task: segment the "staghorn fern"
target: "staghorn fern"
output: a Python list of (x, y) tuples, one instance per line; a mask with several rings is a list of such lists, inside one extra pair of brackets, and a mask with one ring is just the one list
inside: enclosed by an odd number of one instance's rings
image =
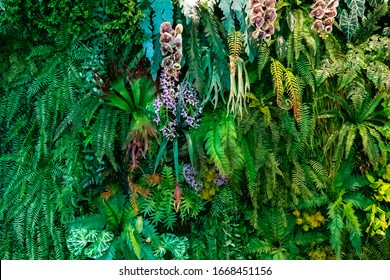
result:
[(240, 54), (242, 51), (243, 45), (242, 47), (243, 38), (242, 33), (238, 31), (231, 31), (228, 35), (228, 45), (230, 54), (229, 58), (230, 60), (229, 64), (230, 70), (230, 92), (227, 107), (228, 108), (227, 113), (231, 112), (235, 116), (239, 114), (242, 119), (242, 115), (243, 117), (243, 112), (246, 108), (246, 95), (250, 90), (250, 84), (248, 74), (245, 65), (244, 61), (240, 58)]

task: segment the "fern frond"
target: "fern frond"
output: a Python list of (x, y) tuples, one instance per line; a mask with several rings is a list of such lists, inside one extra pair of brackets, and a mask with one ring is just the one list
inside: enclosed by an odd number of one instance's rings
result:
[(309, 85), (313, 92), (315, 91), (315, 79), (312, 68), (306, 55), (301, 54), (297, 60), (296, 59), (295, 67), (297, 70), (298, 74), (302, 77), (305, 82), (306, 85)]
[[(304, 48), (303, 44), (302, 43), (302, 35), (303, 23), (303, 19), (302, 10), (296, 10), (295, 17), (296, 18), (295, 23), (294, 29), (292, 35), (293, 36), (295, 60), (298, 60), (299, 57), (301, 52)], [(292, 61), (290, 61), (289, 64), (292, 65)]]
[(349, 232), (350, 240), (354, 249), (355, 249), (357, 253), (360, 253), (362, 232), (361, 229), (358, 217), (355, 215), (354, 210), (352, 207), (352, 203), (346, 203), (348, 204), (344, 204), (344, 214), (346, 218), (346, 228)]
[(299, 124), (301, 118), (301, 89), (299, 83), (299, 82), (292, 72), (288, 69), (286, 69), (285, 74), (285, 82), (287, 91), (292, 101), (292, 105), (294, 113), (295, 118)]
[(228, 34), (228, 42), (229, 52), (231, 56), (235, 59), (237, 59), (242, 51), (243, 45), (243, 36), (241, 32), (239, 31), (231, 30)]
[(330, 242), (332, 247), (336, 254), (337, 258), (341, 258), (342, 238), (342, 232), (345, 226), (342, 218), (340, 210), (338, 206), (330, 205), (328, 209), (328, 213), (330, 220), (328, 227), (330, 231)]
[(117, 164), (114, 158), (113, 152), (114, 148), (114, 142), (116, 138), (116, 127), (118, 120), (118, 114), (113, 108), (107, 107), (102, 109), (99, 113), (98, 117), (95, 124), (93, 128), (93, 132), (92, 136), (93, 142), (96, 148), (96, 155), (100, 162), (105, 154), (106, 155), (115, 169), (117, 169)]
[[(375, 9), (371, 12), (370, 13), (369, 11), (367, 16), (362, 17), (362, 20), (361, 25), (359, 25), (355, 33), (355, 38), (357, 42), (357, 43), (366, 41), (374, 32), (380, 28), (380, 27), (376, 25), (381, 19), (381, 18), (385, 16), (388, 11), (388, 2), (387, 0), (385, 1), (381, 1), (380, 3), (376, 3), (372, 5), (371, 6)], [(362, 1), (356, 1), (356, 3), (362, 3)]]
[(277, 103), (280, 108), (284, 108), (284, 106), (282, 103), (281, 97), (284, 93), (284, 71), (285, 69), (283, 65), (278, 61), (274, 59), (271, 59), (271, 72), (273, 80), (275, 92), (277, 96)]
[(259, 47), (259, 53), (257, 66), (258, 76), (260, 80), (262, 75), (262, 74), (265, 67), (269, 61), (270, 59), (270, 48), (269, 46), (265, 44), (261, 44)]

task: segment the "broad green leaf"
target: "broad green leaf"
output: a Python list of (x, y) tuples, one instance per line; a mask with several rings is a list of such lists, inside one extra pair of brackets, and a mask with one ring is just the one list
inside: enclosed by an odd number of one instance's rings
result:
[(351, 12), (355, 11), (358, 17), (362, 17), (364, 16), (365, 6), (365, 0), (346, 0), (347, 5), (351, 10)]
[(368, 174), (366, 176), (370, 183), (374, 183), (375, 181), (375, 179), (372, 175)]
[(120, 94), (129, 105), (133, 111), (135, 109), (134, 106), (133, 102), (132, 102), (130, 94), (126, 88), (125, 83), (124, 85), (124, 80), (123, 78), (119, 78), (112, 82), (111, 81), (111, 85), (114, 90)]
[(340, 15), (340, 20), (339, 24), (343, 32), (346, 36), (349, 41), (351, 40), (357, 29), (359, 25), (358, 22), (358, 17), (355, 11), (351, 10), (350, 14), (348, 16), (348, 12), (346, 10), (342, 10), (341, 14)]
[(132, 111), (129, 105), (121, 98), (115, 94), (111, 94), (105, 98), (106, 100), (111, 101), (107, 104), (116, 107), (125, 111), (131, 113)]
[(138, 259), (141, 259), (140, 253), (141, 255), (141, 249), (140, 245), (137, 241), (134, 232), (134, 228), (130, 226), (129, 226), (127, 230), (128, 236), (128, 237), (130, 240), (134, 250), (134, 252)]
[(139, 80), (135, 80), (130, 84), (132, 91), (134, 100), (134, 104), (135, 108), (139, 107), (140, 95), (141, 95), (140, 88), (140, 82)]

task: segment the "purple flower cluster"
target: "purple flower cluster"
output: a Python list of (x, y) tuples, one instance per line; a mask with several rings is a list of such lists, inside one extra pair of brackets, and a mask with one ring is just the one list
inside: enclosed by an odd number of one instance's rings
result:
[[(188, 126), (195, 129), (199, 127), (200, 117), (202, 112), (202, 108), (197, 97), (197, 92), (187, 83), (184, 82), (179, 85), (179, 91), (181, 91), (181, 113), (182, 121)], [(173, 113), (176, 115), (176, 112)]]
[[(164, 125), (160, 130), (166, 138), (173, 140), (177, 134), (177, 130), (179, 126), (183, 127), (187, 126), (191, 128), (198, 128), (200, 116), (202, 109), (197, 98), (197, 93), (189, 84), (184, 82), (178, 84), (180, 71), (180, 64), (182, 57), (182, 39), (181, 34), (183, 30), (183, 26), (179, 23), (173, 31), (170, 22), (163, 22), (160, 27), (160, 31), (161, 35), (160, 39), (162, 56), (164, 56), (162, 63), (162, 69), (160, 77), (161, 92), (156, 98), (154, 102), (154, 107), (156, 115), (154, 121), (158, 124)], [(179, 105), (181, 109), (180, 118), (177, 117), (177, 112)], [(182, 118), (179, 124), (176, 120)]]
[(213, 180), (214, 184), (218, 187), (222, 187), (220, 186), (227, 184), (228, 180), (228, 177), (226, 175), (222, 175), (220, 174)]
[(194, 168), (189, 164), (185, 164), (183, 167), (183, 175), (187, 183), (197, 192), (199, 192), (202, 188), (203, 187), (202, 184), (197, 182), (196, 179), (196, 172)]
[(174, 120), (166, 123), (165, 126), (160, 129), (160, 132), (162, 132), (163, 136), (169, 139), (174, 139), (176, 136), (177, 123), (176, 120)]
[(255, 26), (255, 31), (251, 34), (254, 38), (266, 41), (266, 42), (270, 41), (272, 35), (274, 34), (275, 30), (274, 26), (274, 22), (277, 16), (276, 10), (275, 8), (276, 0), (250, 0), (251, 11), (251, 15), (250, 19), (251, 23)]
[(323, 34), (331, 33), (333, 24), (337, 15), (337, 8), (339, 4), (339, 0), (315, 0), (317, 1), (311, 5), (312, 10), (311, 13), (316, 19), (312, 26), (313, 29), (322, 35), (323, 38), (327, 36)]
[(161, 77), (162, 93), (157, 96), (154, 102), (154, 108), (156, 115), (154, 120), (156, 124), (160, 124), (162, 117), (166, 124), (159, 130), (163, 133), (163, 136), (171, 140), (175, 138), (178, 125), (177, 121), (177, 110), (179, 101), (181, 95), (181, 121), (180, 125), (184, 127), (194, 128), (194, 129), (198, 128), (202, 111), (197, 95), (196, 91), (186, 83), (184, 82), (176, 86), (169, 75), (166, 75), (165, 71), (163, 71)]

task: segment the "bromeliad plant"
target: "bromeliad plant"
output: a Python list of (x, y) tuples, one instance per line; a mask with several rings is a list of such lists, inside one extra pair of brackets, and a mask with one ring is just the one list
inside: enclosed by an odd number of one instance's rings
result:
[(147, 110), (147, 106), (155, 95), (156, 89), (151, 80), (147, 77), (139, 78), (130, 82), (131, 92), (127, 89), (124, 78), (121, 77), (110, 83), (114, 91), (104, 98), (109, 102), (108, 104), (124, 111), (132, 117), (126, 139), (123, 145), (123, 148), (126, 152), (126, 158), (131, 153), (131, 163), (129, 169), (132, 171), (138, 168), (138, 159), (141, 155), (145, 159), (150, 143), (150, 138), (153, 137), (158, 140), (157, 131), (150, 119), (152, 114), (151, 112)]

